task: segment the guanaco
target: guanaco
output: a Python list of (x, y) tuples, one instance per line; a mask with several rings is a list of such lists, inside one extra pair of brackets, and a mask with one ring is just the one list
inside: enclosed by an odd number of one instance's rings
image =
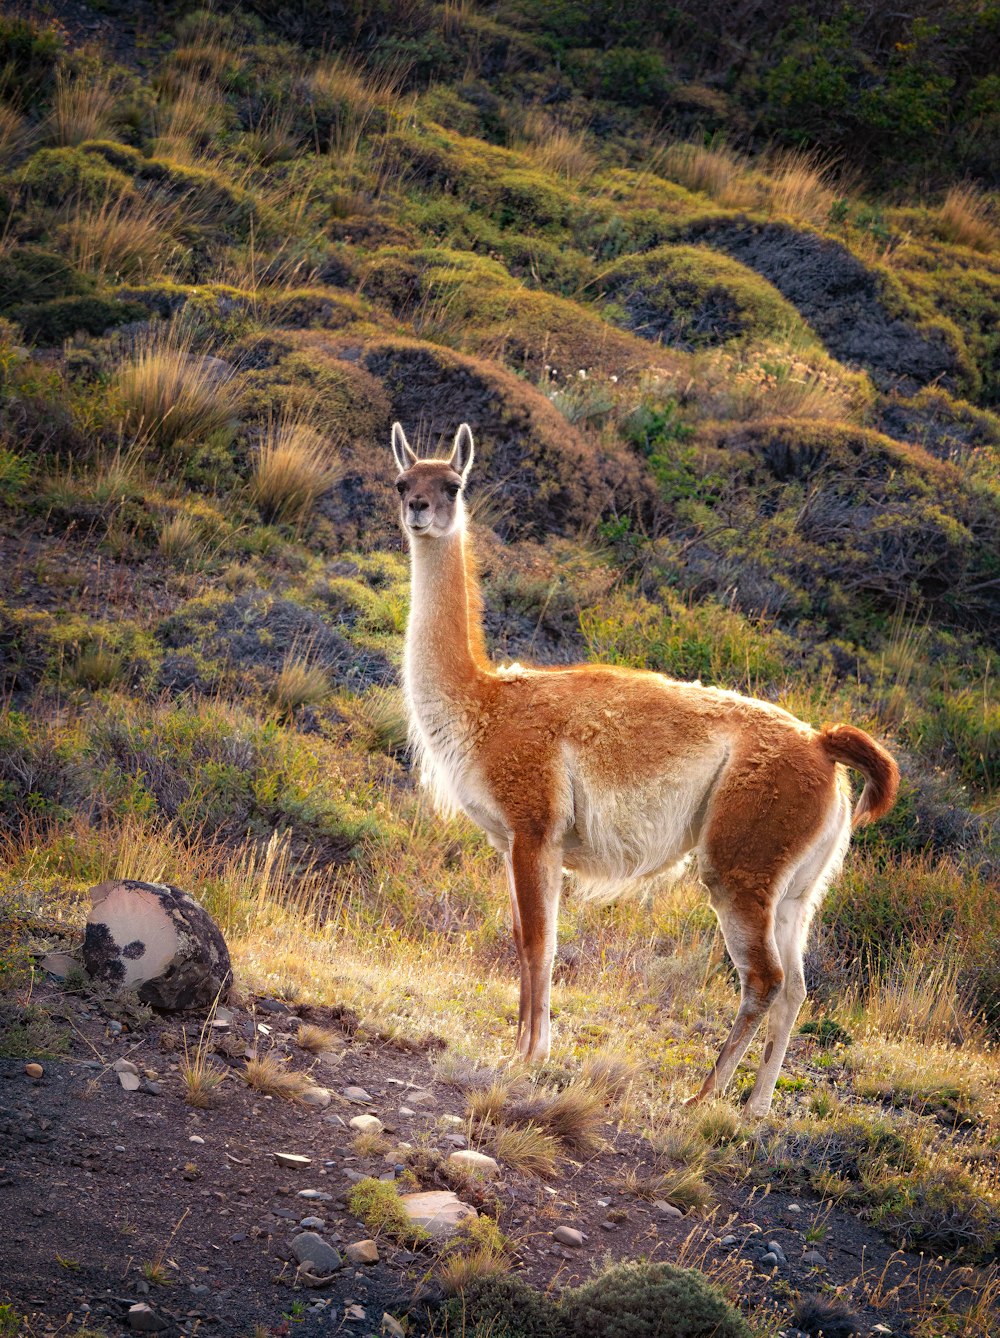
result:
[[(550, 990), (563, 871), (574, 874), (580, 895), (607, 897), (694, 856), (741, 984), (736, 1022), (694, 1101), (724, 1090), (766, 1014), (766, 1044), (747, 1110), (758, 1117), (767, 1114), (795, 1020), (806, 995), (802, 958), (809, 924), (826, 888), (841, 868), (852, 829), (887, 814), (895, 799), (899, 770), (888, 752), (864, 732), (846, 724), (815, 730), (773, 703), (644, 670), (593, 664), (549, 668), (491, 664), (485, 643), (480, 590), (470, 557), (463, 493), (475, 455), (471, 429), (460, 425), (449, 458), (418, 459), (398, 422), (391, 428), (402, 523), (411, 557), (411, 604), (405, 641), (403, 680), (413, 746), (422, 775), (443, 811), (463, 810), (504, 858), (521, 983), (515, 1058), (544, 1062), (550, 1052)], [(852, 815), (846, 766), (861, 772), (866, 784)]]

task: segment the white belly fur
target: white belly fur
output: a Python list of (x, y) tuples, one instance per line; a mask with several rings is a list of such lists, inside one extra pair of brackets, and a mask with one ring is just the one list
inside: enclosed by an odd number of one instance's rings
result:
[(602, 787), (588, 775), (584, 761), (566, 749), (566, 763), (572, 787), (574, 823), (565, 845), (564, 860), (566, 868), (575, 874), (579, 895), (588, 900), (610, 900), (634, 884), (677, 868), (697, 844), (712, 789), (728, 755), (728, 741), (720, 738), (698, 755), (685, 757), (682, 772), (666, 773), (639, 787)]

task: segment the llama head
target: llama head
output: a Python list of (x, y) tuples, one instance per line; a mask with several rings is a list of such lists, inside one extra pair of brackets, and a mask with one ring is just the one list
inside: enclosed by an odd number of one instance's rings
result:
[(400, 517), (402, 526), (408, 535), (417, 538), (441, 538), (464, 527), (464, 508), (462, 493), (475, 454), (471, 429), (463, 423), (456, 434), (452, 454), (446, 459), (419, 459), (407, 441), (401, 425), (397, 422), (392, 427), (392, 448), (394, 458), (400, 472), (395, 485), (400, 497)]

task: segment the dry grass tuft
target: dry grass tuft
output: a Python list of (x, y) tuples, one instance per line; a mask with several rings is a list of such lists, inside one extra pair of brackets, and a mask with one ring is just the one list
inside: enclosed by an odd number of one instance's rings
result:
[(74, 77), (59, 72), (56, 77), (55, 95), (47, 126), (49, 139), (58, 147), (73, 147), (89, 139), (99, 138), (106, 133), (112, 124), (115, 100), (110, 84), (106, 78), (86, 78), (81, 75)]
[(624, 1096), (636, 1080), (638, 1072), (637, 1066), (623, 1056), (612, 1053), (603, 1053), (591, 1056), (584, 1063), (579, 1080), (580, 1084), (588, 1086), (605, 1102), (615, 1102)]
[(604, 1103), (602, 1094), (580, 1083), (576, 1082), (553, 1094), (546, 1094), (528, 1101), (509, 1104), (501, 1114), (501, 1118), (509, 1122), (519, 1122), (537, 1126), (558, 1140), (567, 1149), (578, 1154), (591, 1154), (601, 1147), (603, 1142), (599, 1130), (604, 1121)]
[(77, 205), (75, 212), (62, 229), (68, 253), (78, 268), (103, 279), (138, 280), (165, 271), (177, 245), (170, 233), (168, 216), (160, 206), (142, 196), (128, 198), (109, 196), (97, 206)]
[(308, 1075), (299, 1070), (292, 1069), (272, 1052), (248, 1060), (243, 1078), (252, 1089), (266, 1095), (301, 1103), (307, 1090), (313, 1085)]
[(936, 231), (942, 240), (962, 245), (983, 252), (991, 252), (1000, 244), (1000, 230), (996, 208), (990, 199), (969, 182), (951, 186), (937, 213), (936, 220)]
[(251, 481), (251, 490), (255, 501), (268, 521), (300, 521), (309, 513), (318, 499), (339, 477), (341, 466), (336, 451), (317, 429), (301, 418), (276, 418), (268, 421), (263, 430)]
[(670, 146), (663, 155), (663, 173), (691, 190), (704, 193), (725, 207), (750, 207), (758, 201), (758, 190), (751, 177), (746, 157), (729, 149), (722, 141), (714, 140), (711, 144), (679, 143)]
[(193, 331), (176, 321), (164, 331), (153, 330), (137, 338), (131, 356), (119, 369), (117, 378), (127, 428), (139, 439), (164, 449), (197, 445), (222, 434), (230, 435), (234, 426), (237, 396), (233, 374), (218, 369), (193, 350)]
[(695, 1167), (683, 1166), (642, 1176), (630, 1171), (623, 1179), (623, 1186), (630, 1192), (648, 1201), (663, 1200), (683, 1211), (693, 1208), (703, 1208), (711, 1203), (713, 1196), (711, 1188), (700, 1172)]
[(186, 1103), (196, 1108), (209, 1108), (218, 1104), (220, 1097), (219, 1089), (226, 1076), (226, 1071), (212, 1063), (210, 1057), (211, 1024), (215, 1014), (214, 1003), (202, 1026), (197, 1044), (192, 1055), (189, 1051), (186, 1032), (184, 1032), (184, 1053), (179, 1068)]
[(315, 1054), (319, 1054), (332, 1050), (342, 1041), (343, 1037), (333, 1031), (311, 1023), (303, 1023), (299, 1028), (296, 1034), (296, 1043), (303, 1049)]
[(16, 110), (5, 103), (0, 102), (0, 166), (5, 167), (14, 161), (32, 142), (32, 131), (28, 123)]
[(500, 1080), (495, 1082), (486, 1087), (473, 1090), (468, 1097), (467, 1108), (469, 1116), (475, 1121), (493, 1124), (498, 1123), (502, 1112), (511, 1094), (511, 1083)]
[(216, 89), (203, 81), (192, 77), (183, 77), (176, 81), (164, 95), (155, 112), (155, 137), (153, 145), (153, 156), (167, 158), (185, 165), (194, 165), (225, 125), (226, 109)]
[(183, 512), (178, 512), (165, 521), (161, 527), (157, 543), (157, 550), (161, 556), (170, 561), (188, 563), (192, 562), (201, 550), (203, 542), (201, 527), (193, 517)]
[(575, 131), (561, 125), (539, 108), (531, 108), (524, 117), (519, 132), (512, 140), (510, 147), (529, 156), (540, 169), (573, 181), (580, 181), (592, 175), (596, 167), (596, 159), (587, 146), (587, 132), (582, 129)]
[(484, 1141), (494, 1156), (507, 1163), (515, 1172), (551, 1179), (556, 1173), (561, 1150), (558, 1139), (552, 1134), (533, 1124), (520, 1126), (506, 1126), (490, 1127), (482, 1133)]
[(282, 713), (287, 715), (304, 705), (320, 705), (331, 696), (332, 687), (328, 674), (321, 666), (309, 663), (308, 657), (292, 649), (288, 653), (271, 689), (271, 698)]
[(813, 151), (792, 148), (772, 155), (765, 164), (766, 175), (763, 185), (768, 205), (773, 212), (819, 224), (827, 221), (837, 195), (830, 184), (832, 167)]

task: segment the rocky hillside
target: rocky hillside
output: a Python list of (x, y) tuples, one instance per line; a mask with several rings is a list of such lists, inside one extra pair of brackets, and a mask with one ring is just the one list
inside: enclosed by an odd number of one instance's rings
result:
[[(997, 1331), (1000, 1096), (993, 1049), (1000, 1020), (997, 802), (1000, 779), (1000, 417), (997, 17), (990, 6), (923, 4), (915, 15), (855, 22), (839, 4), (805, 4), (794, 19), (728, 14), (730, 44), (708, 43), (705, 7), (434, 3), (162, 8), (67, 2), (0, 16), (0, 747), (2, 1171), (17, 1227), (0, 1246), (0, 1333), (125, 1333), (129, 1299), (185, 1331), (250, 1332), (379, 1331), (383, 1309), (412, 1333), (518, 1336), (600, 1332), (625, 1310), (720, 1306), (714, 1331), (981, 1337)], [(680, 1106), (729, 1028), (735, 984), (702, 892), (692, 884), (606, 909), (566, 902), (556, 972), (553, 1062), (509, 1083), (499, 1069), (516, 1021), (515, 971), (499, 870), (471, 826), (436, 819), (410, 775), (397, 677), (409, 595), (388, 440), (394, 418), (430, 453), (468, 420), (477, 439), (472, 505), (490, 647), (499, 658), (635, 664), (776, 699), (809, 721), (850, 720), (888, 742), (905, 773), (897, 809), (857, 841), (809, 949), (809, 999), (770, 1121), (741, 1123), (742, 1070), (731, 1102), (692, 1114)], [(155, 1018), (69, 974), (61, 985), (37, 966), (44, 950), (75, 947), (89, 886), (115, 876), (170, 881), (193, 892), (224, 930), (239, 975), (229, 1051), (202, 1045), (204, 1015)], [(380, 1258), (305, 1290), (286, 1255), (300, 1173), (273, 1160), (287, 1150), (330, 1177), (329, 1249), (373, 1238)], [(351, 1184), (392, 1173), (396, 1189), (473, 1192), (481, 1226), (456, 1250), (405, 1235), (393, 1201), (352, 1199)], [(328, 1111), (247, 1087), (248, 1063), (265, 1055), (331, 1092)], [(447, 1164), (458, 1137), (498, 1163), (491, 1189)], [(366, 1087), (382, 1130), (350, 1129), (350, 1084)], [(198, 1106), (187, 1077), (195, 1054), (227, 1079)], [(683, 1276), (626, 1267), (585, 1290), (601, 1268), (644, 1259), (700, 1270)], [(433, 1093), (432, 1115), (400, 1116), (399, 1082)], [(328, 1029), (318, 1062), (300, 1042), (306, 1024)], [(280, 1021), (264, 1033), (248, 1005), (261, 997)], [(559, 1101), (590, 1110), (580, 1126), (558, 1124)], [(114, 1060), (137, 1064), (141, 1091), (121, 1086)], [(585, 1233), (583, 1247), (552, 1238), (559, 1225)]]

